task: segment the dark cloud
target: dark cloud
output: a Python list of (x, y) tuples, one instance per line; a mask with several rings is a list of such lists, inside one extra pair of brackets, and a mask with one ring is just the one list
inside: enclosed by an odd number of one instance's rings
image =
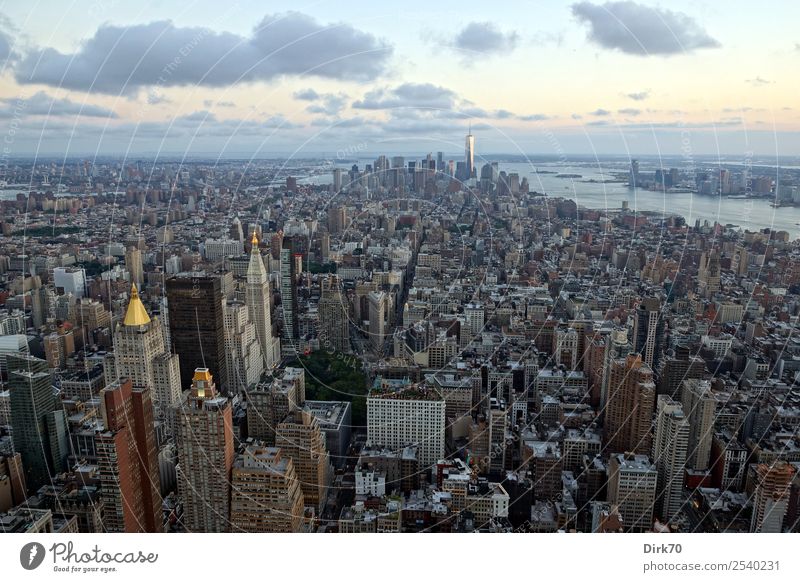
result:
[(79, 115), (85, 117), (118, 118), (117, 114), (110, 109), (96, 105), (76, 102), (66, 98), (54, 98), (41, 90), (30, 97), (21, 99), (13, 98), (0, 99), (2, 103), (6, 105), (6, 109), (19, 107), (19, 111), (29, 115), (64, 116)]
[(506, 53), (514, 49), (518, 42), (518, 34), (513, 31), (505, 33), (500, 30), (491, 22), (471, 22), (456, 35), (451, 44), (454, 48), (484, 55), (489, 55), (499, 53)]
[(130, 26), (103, 25), (74, 54), (64, 54), (53, 48), (44, 48), (29, 52), (18, 65), (16, 75), (17, 81), (115, 94), (130, 93), (146, 86), (182, 86), (189, 85), (224, 86), (239, 82), (264, 81), (287, 75), (314, 75), (320, 77), (361, 81), (374, 79), (382, 73), (393, 48), (374, 36), (346, 24), (323, 25), (309, 16), (296, 12), (283, 14), (266, 16), (248, 37), (196, 27), (177, 27), (170, 20)]
[(589, 113), (590, 115), (597, 116), (606, 116), (610, 115), (611, 112), (607, 110), (600, 108), (597, 109)]
[(630, 99), (636, 101), (643, 101), (650, 97), (650, 90), (644, 90), (644, 91), (628, 93), (624, 95)]
[(371, 91), (365, 94), (363, 99), (353, 102), (352, 107), (358, 109), (376, 110), (402, 108), (419, 108), (452, 109), (456, 105), (457, 97), (455, 93), (449, 89), (431, 84), (404, 83), (392, 89), (379, 89)]
[(630, 1), (608, 2), (601, 5), (585, 2), (574, 3), (571, 7), (574, 16), (589, 27), (588, 39), (602, 47), (635, 55), (667, 55), (687, 53), (696, 49), (719, 47), (720, 43), (712, 37), (691, 17), (683, 13), (647, 6)]

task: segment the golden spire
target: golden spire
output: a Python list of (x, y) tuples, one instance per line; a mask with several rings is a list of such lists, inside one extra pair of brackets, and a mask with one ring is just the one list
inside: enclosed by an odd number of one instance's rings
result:
[(251, 240), (251, 245), (252, 249), (257, 249), (259, 243), (258, 238), (256, 234), (256, 231), (254, 229)]
[(137, 289), (135, 284), (133, 284), (131, 290), (131, 296), (123, 323), (127, 326), (139, 326), (147, 324), (151, 321), (149, 316), (139, 297)]

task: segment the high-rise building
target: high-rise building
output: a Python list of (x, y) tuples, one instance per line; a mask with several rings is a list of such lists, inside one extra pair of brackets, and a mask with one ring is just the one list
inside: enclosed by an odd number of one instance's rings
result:
[(700, 264), (698, 268), (698, 281), (700, 294), (707, 298), (711, 297), (720, 290), (721, 278), (721, 269), (719, 253), (714, 249), (703, 253), (700, 260)]
[(783, 529), (783, 522), (789, 505), (791, 484), (797, 469), (785, 461), (778, 461), (770, 464), (762, 463), (756, 466), (756, 483), (750, 531), (762, 533), (780, 533)]
[(181, 385), (186, 386), (191, 383), (194, 369), (207, 367), (212, 376), (220, 382), (220, 392), (225, 393), (227, 377), (226, 359), (224, 351), (225, 339), (222, 285), (220, 278), (208, 274), (202, 271), (194, 271), (181, 273), (166, 280), (166, 286), (169, 309), (169, 323), (173, 352), (178, 354), (180, 361)]
[(385, 326), (386, 326), (385, 317), (387, 302), (387, 297), (385, 293), (381, 291), (374, 291), (369, 293), (368, 297), (369, 307), (369, 339), (376, 353), (382, 354), (386, 337)]
[(618, 359), (611, 362), (608, 402), (606, 408), (604, 420), (604, 444), (610, 452), (633, 452), (639, 454), (649, 453), (651, 449), (651, 424), (655, 403), (655, 388), (652, 371), (639, 355), (630, 354), (624, 359)]
[(177, 441), (178, 459), (178, 491), (184, 502), (183, 524), (186, 530), (192, 532), (225, 532), (229, 530), (230, 478), (235, 454), (231, 404), (226, 398), (218, 395), (210, 370), (206, 368), (197, 368), (194, 373), (191, 389), (176, 412), (178, 429)]
[(10, 392), (10, 411), (14, 450), (20, 453), (25, 474), (25, 480), (29, 488), (34, 491), (43, 485), (49, 484), (51, 476), (64, 470), (68, 447), (66, 416), (55, 395), (47, 362), (29, 355), (8, 354), (5, 360), (8, 371), (8, 388)]
[(232, 532), (269, 533), (291, 533), (300, 531), (303, 523), (304, 509), (304, 499), (300, 481), (297, 476), (292, 458), (285, 455), (280, 448), (264, 446), (257, 442), (246, 446), (241, 454), (237, 456), (232, 471), (231, 528)]
[(628, 340), (627, 331), (624, 329), (616, 329), (611, 331), (610, 337), (605, 338), (605, 347), (601, 380), (600, 402), (601, 410), (605, 410), (608, 402), (610, 379), (611, 366), (612, 362), (618, 359), (626, 357), (632, 350), (632, 346)]
[(296, 410), (288, 415), (276, 428), (276, 446), (281, 449), (286, 456), (292, 459), (297, 477), (300, 482), (305, 504), (319, 511), (325, 506), (331, 471), (330, 459), (325, 444), (325, 437), (315, 416), (306, 410)]
[(471, 134), (471, 127), (469, 132), (465, 139), (465, 175), (464, 180), (468, 180), (473, 176), (474, 170), (474, 155), (475, 137)]
[(331, 352), (335, 351), (345, 353), (350, 352), (349, 324), (350, 319), (349, 310), (349, 304), (347, 299), (340, 289), (338, 277), (333, 275), (321, 283), (321, 297), (319, 302), (320, 342), (322, 349)]
[(652, 369), (656, 369), (660, 358), (664, 333), (664, 322), (661, 312), (661, 304), (658, 298), (650, 297), (642, 300), (636, 310), (634, 318), (633, 343), (634, 351), (642, 356), (643, 361)]
[(251, 242), (251, 253), (247, 271), (246, 296), (246, 304), (249, 312), (250, 320), (255, 327), (256, 334), (261, 350), (264, 370), (272, 370), (279, 360), (280, 356), (280, 340), (273, 336), (270, 301), (271, 297), (268, 275), (258, 248), (258, 240), (254, 233)]
[(445, 455), (445, 400), (435, 391), (412, 386), (407, 389), (373, 392), (367, 399), (367, 439), (376, 446), (384, 446), (396, 451), (411, 445), (417, 446), (420, 468), (425, 471)]
[(103, 524), (106, 532), (163, 532), (163, 528), (157, 446), (153, 420), (153, 404), (151, 400), (149, 387), (134, 387), (130, 378), (112, 382), (100, 392), (103, 427), (95, 435), (95, 443), (101, 493), (104, 503)]
[(686, 462), (687, 467), (696, 470), (705, 470), (709, 468), (716, 409), (716, 402), (708, 381), (697, 379), (685, 379), (683, 383), (682, 392), (682, 404), (689, 423), (688, 452)]
[(295, 240), (291, 237), (285, 237), (282, 243), (280, 254), (281, 277), (280, 282), (281, 308), (283, 326), (284, 350), (296, 351), (297, 338), (299, 338), (297, 281), (298, 274), (295, 257)]
[(658, 472), (646, 455), (616, 454), (611, 457), (608, 467), (608, 501), (612, 504), (617, 506), (622, 517), (625, 531), (632, 532), (642, 532), (651, 529), (653, 522), (653, 510), (656, 493)]
[(683, 486), (689, 434), (689, 425), (681, 405), (665, 394), (658, 397), (652, 457), (656, 466), (658, 474), (656, 509), (664, 522), (668, 522), (676, 516), (683, 504)]
[(249, 310), (243, 303), (235, 302), (226, 302), (224, 307), (225, 327), (225, 345), (226, 367), (228, 374), (228, 380), (227, 385), (229, 390), (237, 393), (257, 384), (264, 371), (264, 360), (255, 327), (251, 321)]
[(114, 352), (106, 357), (106, 378), (110, 380), (130, 378), (134, 387), (149, 387), (156, 410), (156, 415), (160, 417), (179, 402), (181, 394), (180, 365), (178, 356), (169, 352), (162, 324), (158, 317), (150, 318), (138, 295), (137, 288), (133, 285), (131, 291), (131, 296), (123, 321), (117, 325), (114, 334)]
[(125, 256), (125, 265), (130, 275), (130, 282), (137, 287), (141, 288), (144, 282), (144, 274), (141, 249), (132, 246), (127, 249)]
[(347, 227), (347, 218), (346, 207), (342, 206), (330, 206), (327, 211), (328, 230), (333, 235), (338, 235), (344, 232)]

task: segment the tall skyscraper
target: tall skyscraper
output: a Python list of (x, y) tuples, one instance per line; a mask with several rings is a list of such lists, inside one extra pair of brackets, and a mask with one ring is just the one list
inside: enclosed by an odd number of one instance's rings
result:
[(232, 472), (231, 527), (232, 532), (269, 533), (291, 533), (300, 531), (303, 523), (304, 509), (304, 498), (300, 482), (296, 474), (292, 458), (285, 455), (280, 448), (263, 446), (259, 443), (248, 445), (235, 461)]
[(132, 246), (128, 248), (125, 254), (125, 265), (130, 275), (130, 280), (132, 284), (138, 287), (142, 287), (144, 280), (144, 274), (141, 249)]
[(201, 271), (194, 271), (181, 273), (165, 281), (169, 308), (169, 324), (173, 351), (178, 354), (180, 361), (181, 385), (186, 386), (191, 383), (194, 370), (198, 368), (208, 368), (213, 377), (219, 380), (221, 392), (226, 392), (227, 370), (224, 349), (225, 344), (223, 298), (220, 278)]
[(465, 180), (469, 180), (472, 176), (474, 172), (474, 154), (475, 138), (471, 132), (471, 124), (470, 129), (465, 141)]
[(226, 367), (228, 374), (227, 386), (230, 391), (237, 393), (257, 384), (264, 371), (264, 360), (257, 336), (255, 327), (251, 321), (248, 309), (243, 303), (234, 301), (225, 303), (224, 309), (225, 325), (225, 345)]
[(642, 300), (637, 309), (634, 317), (633, 346), (636, 353), (641, 354), (644, 362), (652, 369), (657, 369), (661, 353), (664, 333), (664, 322), (661, 312), (661, 301), (653, 296)]
[(68, 448), (67, 427), (65, 413), (54, 393), (51, 376), (46, 361), (29, 355), (8, 354), (5, 359), (8, 372), (8, 386), (10, 393), (10, 411), (14, 450), (20, 453), (25, 474), (25, 480), (29, 488), (34, 491), (43, 485), (49, 484), (51, 476), (64, 470)]
[(295, 257), (295, 240), (291, 237), (283, 238), (280, 254), (281, 277), (280, 281), (281, 307), (283, 326), (284, 349), (293, 351), (297, 349), (296, 341), (299, 337), (298, 312), (297, 279), (298, 275)]
[(604, 444), (610, 452), (631, 452), (639, 454), (649, 454), (651, 450), (651, 423), (655, 402), (655, 388), (652, 370), (642, 360), (640, 356), (631, 354), (624, 359), (617, 359), (611, 363), (608, 400), (604, 420)]
[(682, 394), (682, 404), (689, 423), (688, 453), (686, 463), (687, 467), (696, 470), (705, 470), (709, 468), (716, 409), (716, 402), (708, 381), (696, 379), (688, 379), (683, 381)]
[(769, 464), (763, 463), (756, 466), (756, 485), (750, 531), (762, 533), (780, 533), (783, 528), (783, 522), (789, 505), (791, 484), (796, 472), (795, 467), (784, 461), (777, 461)]
[(194, 373), (191, 389), (176, 412), (178, 429), (177, 447), (178, 451), (178, 491), (184, 502), (183, 525), (188, 532), (225, 532), (229, 530), (230, 480), (234, 457), (234, 440), (231, 405), (226, 398), (218, 395), (210, 370), (206, 368), (197, 368)]
[(273, 337), (270, 301), (271, 298), (268, 275), (258, 248), (258, 240), (254, 231), (251, 242), (251, 253), (247, 271), (246, 296), (246, 304), (250, 316), (250, 320), (255, 327), (256, 334), (261, 350), (265, 370), (272, 370), (280, 358), (279, 338)]
[(178, 356), (169, 352), (162, 324), (158, 317), (150, 318), (138, 295), (136, 285), (132, 285), (131, 296), (123, 321), (117, 325), (114, 334), (114, 352), (106, 357), (106, 376), (109, 380), (130, 378), (134, 387), (149, 387), (157, 411), (157, 416), (161, 416), (168, 410), (179, 402), (181, 393), (180, 365)]
[(134, 387), (130, 378), (112, 382), (100, 392), (103, 428), (96, 433), (95, 442), (101, 487), (101, 493), (105, 506), (103, 520), (105, 531), (130, 533), (143, 532), (163, 532), (163, 528), (157, 446), (153, 420), (153, 405), (148, 387)]
[(625, 531), (632, 532), (642, 532), (651, 529), (653, 522), (653, 512), (657, 483), (657, 470), (650, 462), (646, 455), (616, 454), (611, 457), (608, 467), (608, 501), (617, 506), (622, 517)]
[(349, 325), (350, 318), (349, 313), (349, 304), (346, 296), (341, 293), (338, 277), (334, 275), (322, 282), (321, 297), (319, 303), (320, 335), (321, 348), (330, 352), (335, 351), (345, 353), (350, 352)]
[(676, 516), (683, 504), (683, 479), (686, 461), (689, 433), (689, 425), (680, 404), (667, 395), (658, 396), (654, 439), (652, 456), (658, 473), (656, 508), (663, 520), (667, 522)]

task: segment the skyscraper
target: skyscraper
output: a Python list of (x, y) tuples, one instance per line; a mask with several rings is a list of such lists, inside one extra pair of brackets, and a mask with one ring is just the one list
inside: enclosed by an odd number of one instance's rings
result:
[(281, 306), (283, 325), (283, 336), (285, 340), (283, 348), (292, 352), (296, 350), (296, 341), (299, 337), (298, 313), (297, 278), (298, 274), (295, 257), (295, 240), (291, 237), (285, 237), (282, 242), (280, 254), (281, 277), (280, 282)]
[(234, 301), (225, 303), (224, 309), (225, 325), (225, 345), (226, 367), (228, 374), (228, 389), (237, 393), (257, 384), (264, 370), (264, 360), (255, 327), (251, 321), (248, 308), (242, 303)]
[(53, 474), (63, 471), (68, 450), (67, 428), (65, 413), (55, 395), (47, 362), (29, 355), (8, 354), (5, 359), (8, 372), (8, 387), (10, 391), (10, 411), (14, 450), (20, 453), (25, 473), (25, 480), (29, 488), (34, 491), (43, 485), (50, 483), (50, 478)]
[(319, 303), (320, 335), (321, 348), (329, 352), (336, 351), (345, 353), (350, 351), (349, 328), (349, 304), (340, 289), (338, 277), (332, 275), (322, 283), (321, 296)]
[(130, 378), (112, 382), (100, 392), (103, 428), (96, 433), (95, 440), (102, 495), (105, 506), (103, 521), (106, 532), (163, 532), (157, 446), (153, 420), (153, 405), (148, 387), (134, 387)]
[(131, 296), (123, 321), (117, 325), (114, 334), (114, 352), (106, 357), (106, 375), (109, 380), (130, 378), (134, 387), (148, 387), (152, 390), (151, 395), (159, 416), (178, 403), (181, 393), (180, 368), (179, 357), (169, 352), (164, 335), (164, 329), (159, 318), (150, 318), (138, 295), (136, 285), (132, 285)]
[(659, 298), (650, 297), (642, 300), (636, 310), (634, 322), (633, 341), (634, 352), (642, 355), (643, 361), (652, 369), (657, 369), (660, 358), (664, 333), (664, 322), (661, 312), (661, 304)]
[(247, 271), (246, 296), (246, 304), (250, 316), (250, 320), (255, 327), (256, 334), (261, 350), (265, 370), (271, 370), (276, 364), (280, 356), (279, 338), (273, 337), (270, 301), (271, 296), (268, 275), (258, 248), (258, 240), (254, 231), (251, 242), (251, 253)]
[(705, 470), (709, 468), (716, 409), (716, 401), (711, 391), (709, 382), (697, 379), (687, 379), (683, 381), (682, 396), (683, 409), (689, 422), (688, 452), (686, 462), (687, 467), (696, 470)]
[(657, 469), (658, 475), (656, 506), (657, 510), (664, 521), (670, 521), (679, 511), (683, 504), (683, 478), (686, 462), (689, 432), (689, 425), (681, 405), (670, 397), (666, 395), (659, 395), (657, 403), (657, 409), (652, 456)]
[(608, 501), (618, 506), (619, 511), (622, 516), (624, 530), (630, 532), (642, 532), (650, 529), (653, 524), (653, 512), (657, 483), (657, 470), (650, 462), (646, 455), (616, 454), (611, 457), (608, 467)]
[(323, 509), (326, 499), (331, 469), (329, 455), (325, 445), (325, 437), (315, 416), (306, 410), (296, 410), (288, 415), (276, 428), (276, 446), (292, 459), (297, 477), (300, 482), (305, 504), (318, 510)]
[(369, 338), (375, 352), (379, 354), (382, 354), (386, 337), (385, 328), (385, 316), (387, 301), (387, 297), (385, 293), (381, 291), (374, 291), (369, 293), (368, 299), (369, 309)]
[(783, 522), (790, 500), (790, 487), (796, 471), (792, 465), (784, 461), (778, 461), (769, 464), (763, 463), (756, 466), (756, 485), (750, 531), (762, 533), (780, 533), (783, 528)]
[(220, 381), (220, 391), (226, 392), (227, 370), (224, 349), (225, 344), (223, 300), (220, 278), (201, 271), (193, 271), (180, 273), (166, 281), (166, 286), (169, 309), (169, 324), (173, 350), (180, 357), (181, 385), (186, 386), (191, 383), (194, 369), (207, 367), (212, 376)]
[(197, 368), (194, 373), (191, 389), (176, 412), (178, 429), (177, 447), (178, 451), (178, 491), (184, 502), (183, 524), (188, 532), (225, 532), (229, 530), (230, 488), (230, 479), (234, 458), (234, 440), (231, 405), (226, 398), (218, 395), (210, 370), (206, 368)]
[(465, 141), (465, 174), (464, 181), (469, 180), (472, 176), (474, 172), (474, 151), (475, 139), (471, 132), (471, 123), (470, 125), (470, 129)]
[(259, 443), (247, 445), (235, 461), (232, 471), (231, 528), (232, 532), (271, 533), (269, 532), (291, 533), (300, 531), (303, 522), (304, 510), (304, 499), (300, 482), (296, 474), (293, 460), (284, 454), (280, 448), (263, 446)]
[(655, 403), (655, 388), (652, 370), (642, 360), (640, 356), (631, 354), (624, 359), (618, 359), (611, 362), (608, 400), (604, 421), (604, 444), (610, 452), (633, 452), (639, 454), (649, 454), (651, 449), (651, 421)]

